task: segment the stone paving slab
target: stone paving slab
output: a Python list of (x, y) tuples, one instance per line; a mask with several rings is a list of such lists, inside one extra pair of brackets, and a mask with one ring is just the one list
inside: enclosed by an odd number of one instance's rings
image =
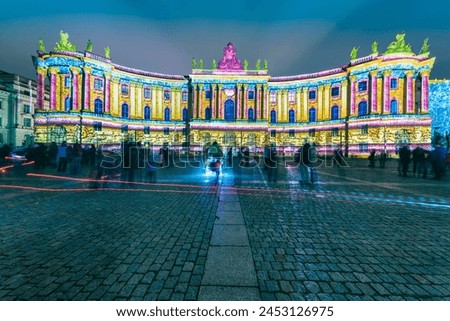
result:
[(237, 225), (223, 224), (217, 224), (217, 220), (213, 230), (210, 244), (213, 246), (249, 246), (248, 238), (247, 235), (247, 231), (245, 225)]
[(199, 294), (199, 300), (208, 301), (260, 301), (260, 295), (258, 287), (237, 287), (227, 286), (229, 287), (221, 286), (201, 286)]
[(249, 247), (223, 246), (210, 246), (205, 266), (205, 271), (202, 282), (202, 285), (244, 286), (257, 286), (257, 282), (256, 275), (254, 271), (254, 265), (251, 251)]
[(216, 220), (215, 224), (219, 225), (226, 224), (245, 224), (242, 213), (241, 212), (233, 211), (217, 211), (216, 216)]

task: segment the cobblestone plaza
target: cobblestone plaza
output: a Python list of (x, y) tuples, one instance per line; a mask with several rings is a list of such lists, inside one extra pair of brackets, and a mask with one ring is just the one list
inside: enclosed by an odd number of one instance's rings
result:
[(13, 169), (1, 176), (0, 243), (0, 300), (450, 300), (450, 201), (448, 195), (450, 180), (448, 175), (441, 181), (411, 177), (398, 177), (396, 160), (388, 161), (386, 169), (367, 168), (367, 161), (349, 160), (349, 167), (323, 166), (319, 167), (319, 185), (299, 185), (299, 170), (294, 167), (287, 167), (279, 160), (277, 183), (267, 183), (267, 172), (259, 167), (225, 167), (219, 179), (205, 174), (203, 166), (177, 166), (159, 169), (157, 183), (148, 183), (138, 175), (134, 183), (110, 181), (96, 189), (85, 178), (89, 176), (89, 168), (78, 176), (56, 175), (54, 170)]

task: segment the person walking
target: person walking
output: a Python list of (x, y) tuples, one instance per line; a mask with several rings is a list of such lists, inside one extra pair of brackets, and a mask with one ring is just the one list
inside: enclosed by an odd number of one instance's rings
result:
[(64, 172), (66, 171), (68, 154), (68, 150), (67, 146), (66, 141), (63, 141), (63, 142), (58, 148), (57, 154), (58, 160), (57, 172)]
[(407, 177), (407, 174), (410, 161), (411, 157), (411, 151), (408, 145), (404, 145), (400, 150), (399, 152), (399, 156), (401, 168), (401, 172), (402, 176)]
[(375, 166), (375, 157), (376, 151), (374, 150), (372, 150), (368, 158), (369, 160), (369, 165), (367, 165), (371, 168), (374, 168)]

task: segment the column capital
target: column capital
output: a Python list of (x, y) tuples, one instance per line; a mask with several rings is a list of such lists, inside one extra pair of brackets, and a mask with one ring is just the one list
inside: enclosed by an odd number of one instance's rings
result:
[(415, 72), (416, 71), (410, 70), (409, 70), (405, 72), (406, 77), (410, 78), (414, 76)]
[(223, 87), (224, 85), (220, 83), (218, 84), (217, 85), (220, 90), (224, 88)]
[(70, 68), (69, 66), (69, 70), (74, 74), (78, 74), (80, 73), (80, 69), (79, 67), (75, 67), (71, 66)]
[(423, 76), (429, 76), (431, 71), (432, 70), (426, 69), (421, 71), (420, 70), (420, 75)]
[(59, 68), (57, 67), (52, 67), (48, 68), (48, 69), (51, 74), (58, 74), (59, 72)]
[(376, 78), (378, 74), (378, 70), (373, 70), (369, 72), (370, 76), (374, 78), (375, 76)]
[(85, 73), (89, 73), (89, 75), (92, 71), (92, 68), (90, 67), (84, 67), (83, 70)]
[(45, 67), (38, 67), (37, 69), (37, 73), (43, 76), (46, 76), (47, 72), (47, 68)]
[(351, 75), (350, 77), (349, 75), (349, 78), (351, 82), (355, 82), (357, 77), (355, 75)]
[(246, 82), (245, 84), (244, 82), (243, 87), (246, 91), (247, 90), (249, 86)]
[(332, 84), (328, 83), (323, 85), (324, 87), (324, 89), (329, 90), (330, 90), (331, 86), (331, 85)]
[(306, 87), (301, 87), (301, 92), (303, 93), (307, 93), (308, 92), (308, 88)]
[(384, 71), (383, 72), (383, 76), (385, 76), (386, 77), (391, 75), (392, 73), (392, 71), (390, 70), (386, 70)]
[(111, 79), (111, 73), (105, 72), (104, 74), (104, 78), (107, 79)]

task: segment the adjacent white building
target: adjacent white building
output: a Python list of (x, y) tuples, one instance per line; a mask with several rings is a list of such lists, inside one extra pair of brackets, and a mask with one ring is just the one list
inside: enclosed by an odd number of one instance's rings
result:
[[(34, 140), (34, 112), (36, 104), (36, 81), (25, 77), (0, 70), (0, 146), (4, 144), (12, 144), (13, 147), (30, 146)], [(46, 89), (45, 94), (44, 104), (48, 104), (48, 92)]]

